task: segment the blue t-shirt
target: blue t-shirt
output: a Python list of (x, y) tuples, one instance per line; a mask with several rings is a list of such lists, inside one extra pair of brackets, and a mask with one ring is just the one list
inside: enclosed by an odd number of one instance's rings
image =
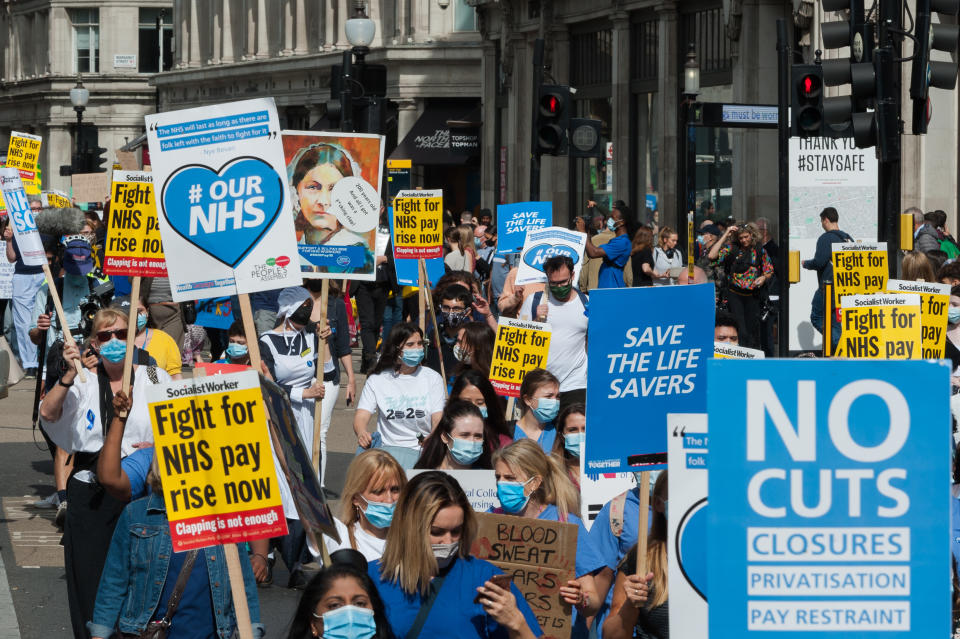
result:
[[(461, 639), (472, 637), (508, 638), (508, 631), (487, 615), (482, 606), (474, 601), (477, 594), (476, 588), (481, 586), (492, 576), (504, 572), (489, 562), (474, 558), (459, 558), (451, 565), (419, 636), (424, 637), (457, 637)], [(412, 595), (405, 593), (398, 584), (381, 580), (380, 569), (380, 559), (369, 564), (368, 572), (376, 585), (385, 606), (387, 617), (394, 635), (401, 638), (406, 637), (418, 614), (423, 598), (418, 591)], [(516, 599), (518, 608), (535, 636), (542, 636), (542, 632), (532, 611), (516, 585), (511, 584), (511, 591)]]
[[(554, 423), (542, 424), (542, 431), (537, 441), (538, 444), (546, 454), (551, 455), (557, 433)], [(522, 439), (530, 439), (519, 425), (514, 425), (513, 440), (518, 441)]]
[[(213, 609), (211, 591), (204, 550), (200, 549), (183, 592), (182, 598), (171, 620), (169, 635), (184, 639), (218, 639), (215, 614)], [(189, 551), (172, 553), (163, 588), (153, 620), (160, 620), (167, 610), (167, 605)]]
[(624, 278), (624, 268), (630, 256), (632, 245), (628, 235), (624, 234), (614, 238), (602, 246), (606, 254), (600, 267), (598, 273), (597, 288), (621, 288), (626, 286)]
[(121, 460), (121, 468), (127, 475), (130, 484), (131, 494), (131, 501), (138, 499), (147, 495), (150, 491), (149, 486), (146, 481), (154, 456), (154, 446), (138, 449), (126, 457)]

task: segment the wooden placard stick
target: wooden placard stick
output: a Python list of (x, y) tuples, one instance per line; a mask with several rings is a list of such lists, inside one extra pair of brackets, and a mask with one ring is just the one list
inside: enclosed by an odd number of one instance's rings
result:
[(433, 300), (426, 267), (425, 262), (421, 257), (418, 262), (424, 289), (424, 298), (426, 301), (426, 305), (432, 320), (439, 361), (441, 370), (441, 375), (444, 382), (444, 393), (446, 397), (446, 387), (447, 377), (445, 373), (445, 368), (443, 354), (441, 346), (440, 337), (436, 315), (436, 309)]
[[(141, 284), (141, 276), (134, 276), (131, 281), (130, 306), (128, 318), (128, 327), (126, 343), (126, 352), (124, 360), (122, 383), (122, 390), (127, 397), (130, 398), (130, 389), (135, 341), (137, 333), (138, 306)], [(127, 415), (127, 411), (120, 411), (119, 416), (124, 417)]]
[(649, 471), (641, 471), (639, 502), (639, 522), (637, 548), (636, 569), (636, 574), (643, 580), (648, 572), (647, 567), (647, 549), (649, 506), (650, 487), (649, 484)]
[(250, 359), (250, 365), (258, 374), (262, 374), (262, 365), (259, 347), (258, 336), (254, 323), (252, 308), (250, 303), (249, 294), (245, 293), (238, 294), (240, 304), (242, 320)]
[[(48, 285), (48, 289), (54, 303), (55, 308), (60, 325), (63, 329), (64, 340), (66, 345), (76, 345), (76, 342), (71, 333), (70, 328), (66, 321), (65, 314), (59, 294), (57, 290), (53, 276), (48, 263), (43, 263), (42, 268)], [(75, 360), (75, 366), (79, 378), (82, 383), (86, 383), (87, 378), (86, 373), (81, 363), (80, 359)], [(42, 371), (44, 365), (40, 361), (38, 370)]]
[[(322, 279), (320, 307), (321, 316), (317, 332), (317, 340), (316, 344), (317, 352), (316, 381), (322, 384), (324, 380), (324, 369), (328, 347), (325, 340), (321, 341), (319, 335), (327, 328), (327, 311), (329, 291), (329, 279)], [(322, 420), (322, 406), (323, 398), (317, 397), (315, 401), (314, 424), (312, 455), (312, 465), (319, 478), (320, 472), (320, 451)], [(334, 362), (335, 367), (338, 362)]]
[(425, 308), (426, 301), (425, 298), (425, 276), (424, 269), (420, 267), (419, 263), (422, 263), (422, 260), (418, 260), (418, 289), (419, 311), (419, 325), (421, 332), (425, 337), (426, 333)]

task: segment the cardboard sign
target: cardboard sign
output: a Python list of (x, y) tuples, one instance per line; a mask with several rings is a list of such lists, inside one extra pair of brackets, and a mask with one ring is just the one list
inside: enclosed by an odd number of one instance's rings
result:
[(498, 323), (498, 328), (490, 370), (490, 381), (498, 394), (513, 397), (520, 397), (520, 387), (526, 373), (537, 368), (545, 368), (549, 349), (551, 329), (549, 324), (501, 317)]
[(836, 357), (870, 359), (920, 359), (922, 351), (921, 302), (919, 296), (910, 294), (879, 294), (875, 295), (849, 295), (842, 298), (841, 311), (842, 332), (836, 353)]
[(194, 324), (202, 327), (228, 330), (235, 320), (232, 304), (232, 297), (220, 297), (203, 300), (196, 301), (196, 308), (197, 316)]
[(288, 184), (293, 200), (294, 225), (296, 229), (300, 267), (304, 277), (368, 280), (373, 281), (376, 275), (375, 255), (381, 200), (380, 194), (385, 138), (375, 134), (353, 133), (321, 133), (306, 131), (282, 131), (282, 139)]
[(826, 636), (856, 638), (891, 636), (913, 639), (949, 636), (950, 630), (950, 537), (950, 447), (944, 444), (950, 428), (950, 364), (930, 361), (882, 362), (771, 359), (764, 361), (710, 361), (708, 401), (709, 429), (708, 589), (710, 637), (761, 637), (768, 639)]
[(443, 190), (407, 190), (399, 192), (394, 200), (394, 258), (422, 259), (443, 258), (442, 237)]
[(493, 514), (477, 514), (478, 532), (470, 552), (472, 556), (492, 562), (513, 578), (513, 583), (522, 592), (538, 622), (545, 638), (568, 639), (572, 631), (571, 607), (560, 600), (559, 590), (568, 580), (574, 579), (578, 528), (573, 524)]
[(303, 282), (297, 262), (297, 247), (278, 118), (273, 98), (260, 98), (144, 116), (157, 196), (157, 208), (173, 301), (181, 301), (298, 286)]
[[(418, 260), (399, 258), (394, 257), (393, 262), (398, 283), (402, 286), (419, 286), (419, 271)], [(442, 256), (424, 260), (427, 270), (427, 277), (432, 288), (446, 272)], [(391, 238), (394, 232), (393, 206), (387, 208)]]
[(129, 171), (136, 171), (140, 169), (137, 153), (133, 151), (124, 151), (120, 149), (115, 150), (115, 155), (117, 162), (122, 170)]
[(31, 266), (42, 266), (47, 264), (46, 254), (25, 192), (17, 168), (0, 168), (0, 186), (11, 222), (17, 246), (24, 264)]
[(147, 172), (114, 171), (111, 192), (111, 202), (104, 258), (104, 272), (109, 275), (141, 276), (146, 277), (164, 277), (167, 273), (157, 216), (155, 194), (152, 174)]
[(104, 202), (107, 198), (111, 189), (110, 175), (104, 171), (100, 173), (76, 174), (71, 175), (72, 193), (73, 201), (77, 203), (85, 203)]
[[(706, 363), (713, 353), (715, 287), (711, 284), (595, 290), (590, 295), (590, 321), (588, 329), (588, 368), (591, 377), (587, 389), (587, 439), (585, 451), (585, 472), (590, 473), (648, 470), (665, 466), (667, 452), (666, 419), (667, 413), (704, 411), (706, 406)], [(630, 419), (630, 428), (623, 427), (624, 419)]]
[(270, 462), (270, 443), (263, 400), (257, 373), (249, 371), (216, 377), (174, 381), (147, 387), (147, 398), (174, 552), (217, 545), (285, 535), (287, 531), (275, 470)]
[(528, 232), (523, 249), (516, 279), (516, 285), (522, 285), (538, 282), (546, 282), (547, 278), (543, 270), (543, 263), (548, 259), (556, 255), (566, 255), (570, 257), (574, 265), (573, 282), (578, 282), (583, 261), (583, 256), (587, 239), (586, 234), (559, 227), (549, 227), (544, 229)]
[(544, 202), (523, 202), (501, 205), (497, 205), (497, 255), (519, 253), (523, 250), (528, 231), (534, 231), (552, 226), (552, 201)]
[(52, 190), (50, 191), (44, 191), (41, 195), (41, 199), (44, 207), (61, 208), (67, 208), (73, 206), (71, 199), (63, 192), (56, 190)]
[(38, 195), (41, 191), (41, 185), (38, 170), (38, 161), (42, 138), (32, 134), (12, 131), (7, 150), (6, 166), (18, 169), (26, 192), (31, 195)]
[[(452, 470), (436, 469), (449, 475), (455, 479), (464, 491), (474, 511), (478, 513), (487, 513), (493, 508), (499, 507), (500, 503), (497, 494), (495, 474), (493, 470)], [(419, 469), (406, 469), (407, 477), (411, 478), (427, 470)]]
[(888, 275), (887, 246), (885, 242), (878, 243), (841, 243), (833, 244), (832, 260), (835, 297), (835, 307), (839, 307), (843, 296), (857, 294), (866, 294), (882, 292), (886, 289)]
[(321, 533), (340, 542), (340, 537), (334, 522), (334, 518), (326, 501), (324, 493), (312, 464), (312, 451), (306, 447), (300, 437), (296, 419), (286, 392), (273, 382), (261, 377), (260, 382), (263, 397), (266, 403), (274, 454), (274, 462), (278, 473), (283, 473), (298, 516), (305, 529), (308, 544), (316, 555), (320, 553), (318, 544)]
[(669, 496), (668, 503), (668, 577), (671, 603), (684, 613), (670, 616), (670, 634), (677, 637), (708, 637), (707, 563), (708, 529), (707, 525), (708, 453), (707, 414), (670, 414), (667, 419), (668, 433)]
[(749, 348), (725, 342), (714, 342), (714, 358), (721, 359), (761, 359), (765, 358), (765, 353), (761, 350)]
[(920, 295), (921, 313), (922, 349), (920, 358), (942, 359), (945, 355), (946, 332), (948, 327), (948, 320), (949, 300), (951, 287), (947, 284), (922, 282), (914, 282), (899, 280), (889, 280), (887, 284), (887, 291), (893, 293), (910, 293)]

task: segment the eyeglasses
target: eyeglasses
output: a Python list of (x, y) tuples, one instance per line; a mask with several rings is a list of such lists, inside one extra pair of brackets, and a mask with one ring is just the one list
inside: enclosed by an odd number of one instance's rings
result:
[(112, 336), (125, 341), (128, 332), (127, 328), (121, 328), (123, 329), (118, 329), (99, 331), (95, 334), (98, 342), (103, 343), (110, 341)]
[(446, 313), (461, 313), (465, 311), (465, 308), (456, 308), (444, 305), (440, 307), (441, 312)]

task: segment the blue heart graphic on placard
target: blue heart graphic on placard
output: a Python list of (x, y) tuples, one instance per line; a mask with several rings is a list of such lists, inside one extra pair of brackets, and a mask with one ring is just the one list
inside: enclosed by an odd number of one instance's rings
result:
[(277, 219), (284, 201), (285, 189), (280, 177), (270, 164), (256, 157), (241, 157), (230, 161), (218, 170), (198, 164), (181, 167), (168, 178), (162, 190), (161, 198), (164, 216), (175, 232), (202, 251), (228, 266), (235, 267), (259, 241)]
[(551, 257), (559, 255), (565, 255), (571, 258), (575, 266), (579, 262), (580, 256), (574, 248), (566, 245), (554, 245), (545, 243), (533, 246), (529, 251), (525, 252), (523, 258), (525, 263), (538, 271), (543, 272), (543, 263)]
[(705, 498), (692, 505), (682, 518), (677, 533), (676, 548), (681, 570), (689, 585), (706, 601), (707, 571), (707, 499)]

